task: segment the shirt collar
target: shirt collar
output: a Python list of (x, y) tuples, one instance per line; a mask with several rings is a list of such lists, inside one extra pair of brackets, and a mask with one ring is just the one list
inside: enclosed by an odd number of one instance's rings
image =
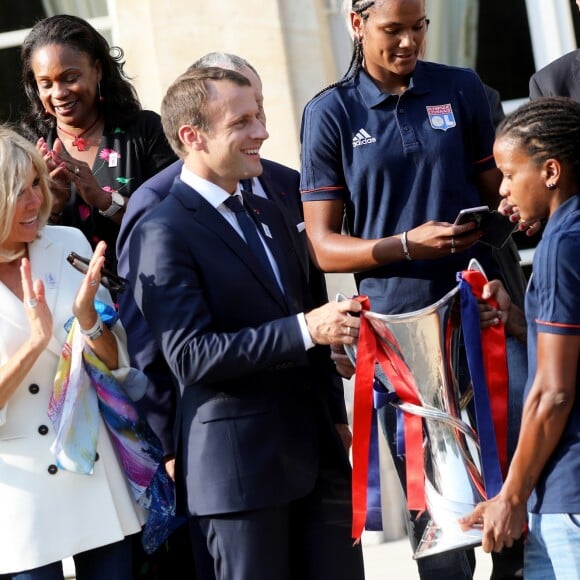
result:
[[(365, 71), (361, 69), (355, 81), (362, 98), (369, 109), (380, 105), (389, 98), (398, 95), (382, 92), (379, 88)], [(409, 86), (406, 93), (423, 94), (430, 92), (430, 87), (425, 68), (425, 62), (417, 61), (415, 69), (410, 79)]]
[(570, 213), (580, 210), (580, 194), (576, 194), (560, 205), (548, 221), (543, 234), (546, 235), (553, 230), (557, 229)]
[[(231, 196), (227, 191), (215, 184), (205, 179), (200, 177), (184, 166), (182, 168), (180, 178), (183, 182), (194, 189), (207, 201), (216, 209), (226, 201)], [(236, 187), (236, 190), (233, 195), (239, 195), (241, 198), (241, 192), (239, 182)]]

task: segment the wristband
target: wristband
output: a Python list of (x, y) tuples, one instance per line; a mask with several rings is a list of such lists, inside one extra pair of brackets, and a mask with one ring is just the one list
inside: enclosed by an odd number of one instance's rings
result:
[(400, 238), (403, 252), (405, 258), (411, 262), (412, 258), (409, 252), (407, 240), (407, 231), (404, 231), (401, 236)]
[(97, 314), (97, 319), (95, 323), (91, 328), (86, 330), (79, 326), (81, 334), (85, 335), (89, 340), (93, 341), (102, 336), (103, 332), (103, 325), (101, 317)]

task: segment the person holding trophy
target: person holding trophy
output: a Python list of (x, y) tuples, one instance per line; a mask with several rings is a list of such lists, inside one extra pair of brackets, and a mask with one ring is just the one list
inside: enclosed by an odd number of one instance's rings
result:
[[(578, 257), (580, 244), (580, 104), (566, 97), (545, 97), (525, 104), (505, 119), (499, 126), (494, 147), (496, 162), (503, 175), (500, 194), (517, 207), (523, 219), (548, 219), (542, 239), (535, 252), (532, 277), (526, 295), (525, 309), (529, 364), (520, 436), (505, 482), (499, 494), (492, 499), (477, 506), (473, 513), (462, 520), (464, 526), (483, 527), (483, 550), (498, 552), (528, 531), (524, 549), (524, 575), (527, 580), (580, 578), (580, 402), (577, 397), (580, 386), (580, 306)], [(488, 320), (501, 319), (516, 332), (522, 329), (522, 312), (513, 305), (501, 284), (493, 280), (485, 292), (498, 298), (499, 310), (489, 310), (481, 316)]]

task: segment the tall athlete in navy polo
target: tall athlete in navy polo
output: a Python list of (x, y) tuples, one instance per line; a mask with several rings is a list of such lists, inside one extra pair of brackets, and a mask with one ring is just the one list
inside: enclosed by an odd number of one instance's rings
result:
[[(351, 22), (355, 41), (352, 64), (343, 79), (308, 102), (303, 115), (301, 185), (307, 233), (318, 265), (327, 272), (354, 272), (359, 292), (369, 297), (372, 311), (392, 314), (412, 311), (435, 302), (456, 285), (456, 272), (466, 268), (471, 258), (477, 258), (491, 277), (500, 274), (488, 247), (476, 243), (480, 236), (472, 224), (454, 227), (453, 222), (460, 209), (483, 204), (498, 207), (500, 177), (492, 156), (494, 133), (489, 106), (482, 83), (474, 71), (418, 61), (428, 24), (424, 0), (353, 0)], [(472, 577), (473, 551), (445, 553), (418, 560), (421, 579), (464, 579)], [(388, 409), (382, 419), (392, 445), (394, 418)], [(415, 540), (421, 537), (426, 521), (413, 521)], [(349, 236), (342, 234), (344, 216)], [(405, 470), (398, 460), (399, 474)]]
[[(483, 203), (479, 182), (489, 170), (495, 178), (496, 170), (491, 153), (494, 134), (487, 99), (480, 80), (473, 71), (418, 61), (413, 76), (412, 87), (402, 96), (384, 93), (364, 69), (353, 79), (322, 94), (308, 104), (304, 113), (301, 186), (304, 202), (323, 202), (321, 214), (318, 203), (305, 203), (308, 234), (315, 244), (315, 255), (324, 269), (355, 271), (360, 292), (371, 296), (372, 310), (392, 313), (407, 312), (427, 305), (440, 298), (455, 285), (455, 273), (466, 265), (472, 256), (480, 259), (486, 270), (495, 270), (489, 249), (480, 244), (474, 245), (478, 234), (455, 240), (455, 254), (451, 254), (453, 237), (462, 231), (450, 225), (461, 209)], [(355, 268), (333, 262), (341, 259), (343, 250), (326, 249), (322, 222), (331, 207), (344, 205), (350, 238), (341, 238), (335, 243), (347, 243), (356, 252), (343, 258), (358, 262)], [(411, 260), (405, 259), (400, 240), (378, 241), (388, 235), (405, 233)], [(496, 207), (500, 198), (492, 196), (489, 202)], [(359, 245), (354, 237), (365, 239), (364, 245)], [(433, 224), (413, 229), (432, 220)], [(372, 256), (372, 249), (381, 253)]]

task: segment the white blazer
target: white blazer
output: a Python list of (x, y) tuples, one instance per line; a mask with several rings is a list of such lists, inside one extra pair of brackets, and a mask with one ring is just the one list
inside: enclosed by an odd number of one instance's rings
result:
[[(67, 335), (64, 325), (72, 315), (72, 304), (83, 276), (65, 260), (70, 250), (88, 258), (92, 253), (89, 243), (79, 229), (49, 225), (41, 233), (41, 238), (28, 246), (33, 278), (44, 281), (47, 302), (53, 315), (53, 335), (47, 347), (18, 389), (0, 412), (0, 573), (16, 572), (48, 564), (80, 552), (121, 540), (125, 536), (139, 531), (144, 520), (143, 511), (135, 504), (104, 424), (101, 419), (97, 449), (98, 458), (92, 475), (80, 475), (58, 469), (50, 448), (55, 435), (47, 410), (60, 352)], [(0, 282), (0, 367), (12, 356), (29, 336), (29, 327), (23, 303)], [(116, 324), (115, 331), (119, 345), (119, 366), (128, 366), (128, 358), (122, 342), (125, 338), (121, 324)], [(102, 286), (97, 297), (111, 305), (111, 297)]]

